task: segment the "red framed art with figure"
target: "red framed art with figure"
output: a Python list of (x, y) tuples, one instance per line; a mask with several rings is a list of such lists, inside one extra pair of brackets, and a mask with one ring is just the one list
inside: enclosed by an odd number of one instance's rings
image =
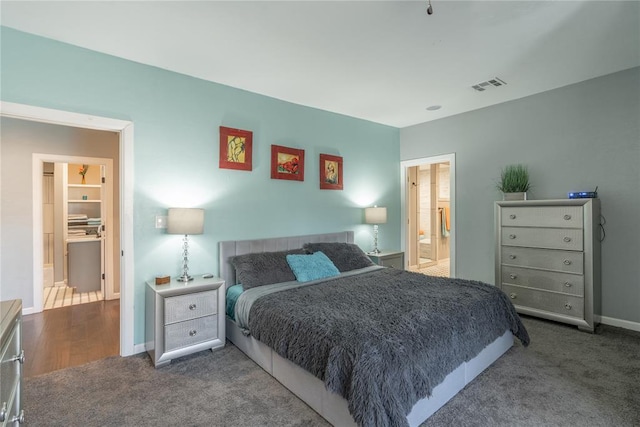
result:
[(271, 179), (279, 179), (299, 181), (304, 181), (304, 150), (275, 145), (271, 145)]
[(219, 168), (252, 171), (252, 132), (243, 130), (220, 126), (220, 151)]
[(319, 168), (320, 174), (319, 178), (320, 184), (320, 189), (343, 190), (343, 158), (339, 156), (335, 156), (326, 154), (320, 154), (320, 161)]

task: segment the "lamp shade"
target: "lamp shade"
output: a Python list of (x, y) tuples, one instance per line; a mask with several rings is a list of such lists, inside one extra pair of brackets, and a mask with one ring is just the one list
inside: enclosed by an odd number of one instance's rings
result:
[(189, 235), (202, 234), (204, 227), (204, 209), (192, 208), (168, 208), (167, 229), (167, 234), (178, 234)]
[(368, 224), (383, 224), (387, 222), (387, 207), (378, 207), (374, 206), (374, 207), (365, 208), (365, 222)]

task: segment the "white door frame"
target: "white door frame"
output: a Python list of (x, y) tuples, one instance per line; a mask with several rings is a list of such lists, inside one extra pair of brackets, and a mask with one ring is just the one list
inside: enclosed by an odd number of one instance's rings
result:
[[(90, 129), (119, 132), (120, 198), (120, 251), (121, 255), (120, 270), (120, 353), (122, 357), (134, 354), (134, 288), (133, 275), (134, 271), (133, 254), (133, 142), (134, 128), (132, 122), (27, 105), (0, 101), (0, 115), (25, 120)], [(39, 282), (42, 289), (42, 273), (38, 276), (35, 272), (42, 271), (42, 214), (37, 202), (34, 206), (34, 225), (39, 223), (40, 233), (34, 227), (34, 267), (34, 282)], [(40, 215), (35, 217), (39, 209)]]
[[(42, 179), (44, 162), (57, 163), (68, 163), (98, 165), (104, 165), (106, 170), (107, 181), (104, 185), (107, 191), (104, 196), (107, 209), (113, 209), (113, 163), (113, 159), (65, 155), (59, 155), (40, 153), (32, 153), (32, 178), (33, 213), (34, 269), (33, 273), (34, 299), (32, 309), (23, 309), (23, 314), (30, 314), (43, 311), (44, 304), (43, 297), (43, 246), (35, 243), (40, 240), (37, 236), (42, 236), (42, 219), (43, 215), (42, 208), (43, 188)], [(107, 214), (103, 221), (106, 225), (104, 254), (105, 264), (103, 272), (107, 273), (103, 281), (104, 285), (102, 293), (105, 300), (120, 298), (120, 294), (114, 292), (113, 271), (114, 267), (113, 256), (113, 237), (112, 214)]]
[[(401, 216), (403, 220), (401, 224), (401, 248), (406, 253), (407, 247), (409, 227), (407, 226), (409, 218), (407, 206), (409, 186), (408, 185), (408, 176), (407, 169), (411, 167), (427, 164), (444, 163), (449, 161), (450, 167), (450, 219), (451, 223), (450, 242), (450, 277), (456, 277), (456, 233), (457, 227), (455, 226), (456, 220), (456, 211), (455, 207), (456, 203), (455, 184), (455, 153), (403, 161), (400, 162), (401, 184)], [(408, 256), (405, 256), (405, 268), (408, 268)]]

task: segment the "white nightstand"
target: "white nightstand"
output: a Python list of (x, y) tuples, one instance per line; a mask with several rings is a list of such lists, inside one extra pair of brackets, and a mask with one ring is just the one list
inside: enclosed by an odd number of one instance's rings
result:
[(375, 263), (381, 266), (389, 267), (399, 269), (404, 269), (404, 252), (391, 252), (393, 251), (385, 252), (384, 251), (376, 254), (371, 253), (367, 253), (367, 256)]
[(217, 349), (225, 346), (225, 281), (218, 277), (206, 278), (195, 276), (194, 280), (185, 283), (173, 279), (168, 284), (156, 285), (154, 280), (147, 282), (145, 298), (145, 346), (155, 367), (163, 366), (170, 363), (172, 359), (207, 349)]

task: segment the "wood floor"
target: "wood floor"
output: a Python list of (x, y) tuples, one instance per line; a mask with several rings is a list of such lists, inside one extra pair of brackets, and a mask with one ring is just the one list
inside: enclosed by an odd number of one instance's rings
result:
[(101, 301), (104, 299), (100, 290), (83, 293), (77, 292), (75, 288), (63, 286), (44, 287), (44, 310), (55, 308), (63, 307), (91, 302)]
[(120, 309), (119, 300), (110, 300), (83, 304), (47, 310), (40, 313), (23, 316), (23, 348), (25, 352), (24, 374), (27, 378), (72, 366), (76, 366), (107, 357), (119, 354), (119, 341), (120, 329), (119, 325)]

